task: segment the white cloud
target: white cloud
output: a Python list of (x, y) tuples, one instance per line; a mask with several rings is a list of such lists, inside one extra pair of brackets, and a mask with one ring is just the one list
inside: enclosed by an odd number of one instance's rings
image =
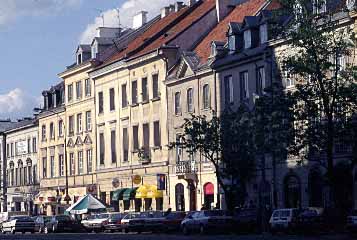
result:
[[(127, 27), (132, 27), (132, 20), (134, 15), (141, 11), (148, 11), (148, 20), (149, 20), (160, 13), (161, 8), (177, 1), (178, 0), (128, 0), (122, 4), (120, 8), (118, 8), (120, 15), (120, 22), (122, 26)], [(100, 16), (95, 18), (93, 23), (89, 24), (81, 35), (80, 40), (81, 43), (90, 43), (95, 36), (97, 27), (103, 26), (103, 20)], [(119, 23), (118, 18), (118, 13), (117, 9), (110, 9), (104, 12), (103, 12), (105, 27), (117, 27)]]
[(60, 11), (68, 8), (72, 8), (81, 4), (83, 0), (1, 0), (0, 7), (0, 26), (10, 22), (17, 18), (17, 17), (26, 16), (51, 15), (52, 15)]
[(33, 108), (40, 105), (41, 101), (41, 97), (35, 97), (25, 93), (26, 92), (19, 88), (16, 88), (4, 94), (0, 94), (0, 117), (3, 118), (9, 118), (7, 117), (15, 118), (27, 116), (31, 116), (33, 112)]

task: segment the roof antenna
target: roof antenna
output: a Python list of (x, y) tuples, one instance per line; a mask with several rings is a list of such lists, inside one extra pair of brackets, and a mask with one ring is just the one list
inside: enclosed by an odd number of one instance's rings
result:
[(103, 28), (105, 25), (105, 20), (103, 10), (99, 9), (95, 9), (95, 10), (100, 12), (100, 16), (102, 19)]
[(118, 23), (119, 28), (121, 28), (120, 14), (120, 10), (121, 9), (117, 8), (115, 9), (117, 13)]

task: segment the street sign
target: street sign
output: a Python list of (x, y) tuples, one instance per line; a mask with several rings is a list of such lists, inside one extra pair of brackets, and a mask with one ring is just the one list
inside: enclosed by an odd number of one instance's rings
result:
[(138, 184), (137, 185), (141, 183), (141, 176), (139, 175), (134, 175), (132, 178), (134, 184)]

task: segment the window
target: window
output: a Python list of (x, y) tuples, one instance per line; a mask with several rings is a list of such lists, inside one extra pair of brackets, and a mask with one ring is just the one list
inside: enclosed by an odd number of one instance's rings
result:
[(90, 95), (91, 97), (91, 83), (90, 79), (86, 79), (85, 82), (85, 96), (89, 97)]
[(78, 173), (79, 175), (83, 174), (83, 151), (79, 151), (78, 154)]
[(50, 156), (50, 176), (52, 179), (55, 175), (55, 170), (54, 172), (55, 168), (54, 170), (55, 166), (55, 161), (54, 156)]
[(69, 160), (70, 164), (70, 174), (71, 176), (75, 174), (75, 164), (74, 157), (74, 153), (70, 153), (69, 155), (70, 161)]
[(137, 81), (133, 81), (132, 84), (132, 105), (138, 104), (137, 103)]
[(69, 116), (69, 121), (68, 119), (69, 125), (69, 135), (73, 135), (74, 133), (74, 116)]
[(59, 156), (59, 176), (63, 176), (65, 175), (64, 172), (64, 156), (65, 155), (61, 154)]
[(129, 144), (128, 133), (127, 128), (123, 128), (123, 161), (126, 162), (128, 161), (128, 156)]
[(260, 43), (263, 44), (267, 42), (268, 40), (268, 29), (267, 24), (263, 24), (259, 26), (260, 36)]
[(123, 108), (127, 107), (128, 103), (127, 96), (127, 86), (128, 85), (124, 84), (121, 86), (122, 98), (122, 106)]
[(246, 71), (240, 73), (240, 100), (243, 101), (249, 98), (248, 83), (248, 72)]
[[(31, 153), (31, 140), (29, 137), (27, 140), (27, 153)], [(0, 144), (0, 148), (1, 150), (1, 146)], [(0, 157), (1, 160), (1, 156)], [(0, 154), (1, 155), (1, 152)]]
[(175, 109), (175, 114), (177, 115), (181, 114), (181, 104), (180, 106), (181, 101), (180, 96), (180, 92), (176, 92), (174, 97)]
[(82, 127), (82, 113), (78, 113), (80, 114), (77, 114), (77, 133), (82, 133), (83, 128)]
[(78, 82), (76, 82), (76, 95), (77, 99), (81, 99), (82, 97), (82, 82), (80, 81)]
[(97, 58), (98, 50), (98, 46), (99, 45), (95, 44), (93, 46), (92, 44), (91, 51), (91, 56), (93, 59)]
[(337, 57), (337, 66), (339, 67), (339, 71), (343, 71), (346, 70), (346, 59), (344, 55), (341, 55)]
[(87, 161), (87, 172), (90, 173), (93, 171), (92, 164), (93, 164), (92, 159), (92, 150), (90, 149), (86, 151)]
[(73, 99), (73, 84), (71, 84), (67, 86), (68, 97), (67, 98), (68, 102), (71, 102)]
[(7, 144), (6, 151), (6, 156), (9, 157), (10, 157), (10, 146), (11, 145)]
[(191, 113), (192, 111), (193, 113), (193, 89), (191, 88), (187, 90), (187, 111)]
[(116, 163), (117, 162), (116, 147), (116, 132), (117, 131), (113, 130), (111, 132), (111, 157), (112, 163)]
[(14, 157), (14, 145), (15, 144), (11, 143), (11, 157)]
[(42, 125), (41, 137), (42, 141), (46, 141), (46, 126), (44, 125)]
[(138, 138), (139, 126), (133, 126), (133, 150), (136, 151), (139, 149), (139, 142)]
[(180, 144), (181, 144), (181, 136), (182, 135), (178, 134), (176, 136), (176, 162), (178, 163), (182, 161), (183, 159), (183, 149)]
[(225, 76), (224, 79), (224, 86), (225, 100), (225, 104), (230, 104), (234, 102), (233, 89), (233, 80), (232, 75), (228, 76)]
[(245, 49), (250, 48), (251, 48), (251, 32), (250, 30), (246, 30), (245, 32), (244, 30), (244, 47)]
[(161, 146), (161, 140), (160, 127), (160, 123), (159, 121), (155, 121), (154, 124), (154, 146), (158, 147)]
[(42, 159), (42, 166), (43, 166), (42, 170), (43, 178), (47, 178), (47, 159), (48, 158), (44, 157)]
[(210, 104), (210, 89), (208, 84), (205, 84), (203, 87), (203, 108), (205, 109), (209, 109), (211, 107)]
[(318, 14), (325, 13), (327, 9), (326, 8), (326, 0), (314, 0), (313, 5), (313, 12), (314, 14)]
[(77, 65), (81, 64), (82, 62), (82, 55), (83, 54), (79, 53), (77, 55)]
[(59, 120), (58, 125), (58, 136), (61, 137), (63, 136), (63, 121), (61, 120)]
[(288, 70), (284, 70), (283, 73), (283, 77), (285, 80), (285, 85), (287, 88), (292, 87), (295, 85), (295, 80), (293, 74), (292, 76)]
[(104, 143), (105, 145), (104, 138), (104, 133), (100, 133), (99, 135), (99, 139), (100, 155), (100, 164), (103, 165), (104, 165), (105, 150), (105, 146)]
[(104, 112), (104, 108), (103, 103), (104, 105), (103, 100), (103, 92), (99, 92), (98, 95), (98, 105), (99, 103), (98, 108), (99, 106), (98, 110), (99, 114), (102, 114)]
[(154, 74), (153, 76), (152, 74), (152, 85), (153, 97), (154, 99), (159, 98), (159, 91), (158, 74)]
[(145, 152), (147, 153), (149, 152), (150, 142), (150, 133), (149, 124), (145, 123), (147, 124), (143, 124), (143, 147)]
[(86, 114), (86, 129), (87, 131), (91, 131), (91, 125), (92, 127), (91, 122), (91, 111), (87, 111)]
[(148, 91), (148, 82), (147, 78), (143, 78), (142, 81), (142, 102), (147, 102), (149, 100)]
[(265, 85), (265, 68), (263, 67), (259, 67), (257, 70), (257, 74), (256, 93), (260, 95), (260, 94), (264, 93)]
[(37, 152), (37, 140), (38, 139), (34, 138), (32, 140), (32, 148), (33, 148), (32, 152), (35, 153)]
[(114, 111), (115, 109), (115, 93), (114, 88), (112, 88), (109, 90), (110, 102), (110, 111)]
[(54, 124), (52, 121), (50, 124), (50, 139), (55, 139)]

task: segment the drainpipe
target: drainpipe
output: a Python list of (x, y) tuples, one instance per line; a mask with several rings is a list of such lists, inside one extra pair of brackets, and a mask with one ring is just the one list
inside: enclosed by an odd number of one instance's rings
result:
[[(214, 83), (214, 110), (216, 115), (218, 116), (217, 98), (217, 77), (218, 73), (214, 70), (213, 69)], [(217, 208), (221, 209), (221, 199), (220, 190), (220, 186), (217, 179), (217, 195), (216, 193), (217, 201)], [(217, 152), (216, 154), (217, 160), (218, 161), (219, 154), (221, 154)]]

